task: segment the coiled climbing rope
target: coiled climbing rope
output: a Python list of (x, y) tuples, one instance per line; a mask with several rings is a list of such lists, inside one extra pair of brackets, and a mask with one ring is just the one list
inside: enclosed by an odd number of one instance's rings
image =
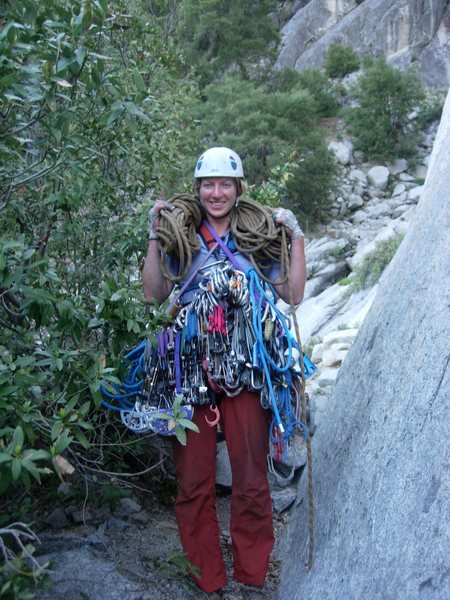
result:
[[(312, 569), (314, 542), (314, 512), (312, 458), (311, 442), (307, 424), (307, 405), (305, 391), (305, 369), (298, 322), (296, 316), (289, 266), (289, 246), (284, 227), (276, 226), (272, 218), (273, 209), (244, 197), (239, 199), (231, 214), (230, 229), (236, 249), (248, 259), (259, 278), (273, 285), (262, 272), (276, 262), (280, 262), (281, 278), (278, 283), (287, 281), (296, 340), (299, 348), (301, 375), (300, 397), (302, 421), (301, 425), (305, 435), (307, 450), (308, 492), (309, 506), (309, 536), (307, 568)], [(205, 215), (199, 200), (191, 195), (175, 195), (169, 202), (173, 209), (161, 209), (159, 224), (157, 231), (161, 256), (167, 256), (178, 259), (178, 273), (172, 274), (163, 261), (162, 268), (164, 276), (171, 281), (180, 281), (188, 272), (192, 263), (192, 257), (198, 252), (200, 247), (197, 232)]]
[[(288, 246), (283, 228), (276, 226), (271, 216), (273, 211), (271, 207), (263, 206), (248, 198), (240, 198), (231, 215), (230, 228), (233, 240), (237, 250), (248, 258), (260, 278), (267, 281), (262, 270), (271, 266), (273, 262), (281, 262), (282, 282), (286, 281), (287, 274)], [(162, 256), (176, 257), (179, 261), (179, 270), (175, 275), (168, 270), (167, 266), (163, 262), (162, 267), (164, 276), (171, 281), (178, 281), (186, 275), (192, 263), (192, 257), (198, 252), (200, 247), (197, 235), (198, 230), (205, 214), (199, 201), (194, 196), (185, 194), (178, 194), (168, 201), (173, 209), (161, 209), (159, 223), (157, 230), (159, 246)]]

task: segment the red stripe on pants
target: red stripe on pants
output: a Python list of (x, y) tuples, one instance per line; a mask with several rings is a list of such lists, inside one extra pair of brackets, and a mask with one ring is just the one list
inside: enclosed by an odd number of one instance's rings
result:
[[(274, 541), (272, 517), (272, 506), (267, 476), (268, 432), (268, 413), (260, 406), (259, 393), (244, 391), (234, 398), (224, 397), (220, 404), (221, 419), (220, 424), (226, 440), (232, 473), (231, 529), (234, 569), (234, 578), (246, 584), (263, 585), (269, 564), (269, 557)], [(206, 593), (218, 590), (226, 584), (226, 571), (220, 544), (220, 536), (216, 510), (215, 482), (216, 478), (216, 427), (207, 426), (205, 415), (211, 420), (213, 416), (208, 406), (196, 406), (193, 419), (199, 428), (200, 434), (187, 429), (187, 443), (185, 447), (173, 440), (173, 453), (179, 488), (175, 508), (182, 544), (190, 562), (201, 570), (201, 579), (193, 578)]]

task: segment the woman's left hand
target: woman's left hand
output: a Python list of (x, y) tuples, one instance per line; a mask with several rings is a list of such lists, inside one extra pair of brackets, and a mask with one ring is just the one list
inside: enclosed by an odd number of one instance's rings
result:
[(279, 207), (275, 209), (272, 214), (273, 219), (275, 224), (281, 225), (285, 226), (292, 241), (293, 240), (298, 239), (304, 237), (303, 232), (299, 224), (297, 219), (292, 211), (288, 209)]

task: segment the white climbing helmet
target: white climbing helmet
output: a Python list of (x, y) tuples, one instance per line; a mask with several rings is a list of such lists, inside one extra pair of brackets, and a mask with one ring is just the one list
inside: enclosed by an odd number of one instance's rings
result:
[(205, 151), (199, 158), (195, 166), (194, 178), (215, 177), (223, 177), (244, 178), (242, 162), (238, 154), (232, 150), (226, 147), (214, 147)]

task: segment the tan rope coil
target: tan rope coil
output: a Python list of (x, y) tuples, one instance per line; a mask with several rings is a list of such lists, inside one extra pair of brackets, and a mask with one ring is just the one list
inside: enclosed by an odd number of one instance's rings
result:
[[(272, 218), (273, 208), (261, 205), (249, 198), (240, 198), (231, 215), (230, 224), (230, 229), (236, 249), (248, 258), (260, 277), (267, 281), (263, 271), (274, 262), (281, 262), (282, 282), (286, 280), (286, 248), (283, 252), (281, 233), (283, 228), (275, 225)], [(159, 224), (157, 231), (160, 250), (162, 256), (168, 256), (179, 259), (178, 274), (171, 274), (163, 262), (163, 275), (171, 281), (178, 281), (186, 275), (192, 263), (192, 257), (199, 251), (199, 243), (196, 233), (205, 215), (204, 211), (198, 199), (191, 195), (185, 195), (179, 194), (168, 201), (174, 208), (161, 210)]]

